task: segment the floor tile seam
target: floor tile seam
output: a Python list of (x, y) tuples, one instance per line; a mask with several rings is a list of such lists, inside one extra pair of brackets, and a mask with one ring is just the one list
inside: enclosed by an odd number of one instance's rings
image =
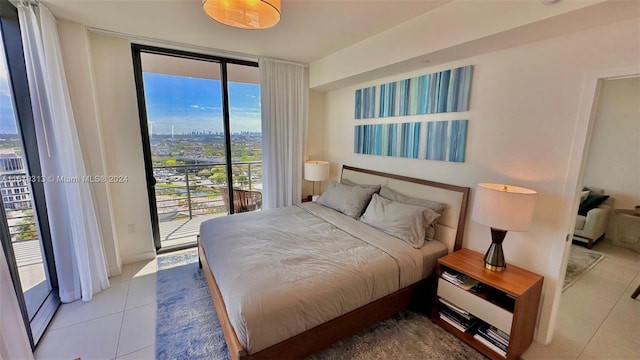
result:
[(154, 345), (148, 345), (133, 351), (131, 351), (127, 353), (119, 355), (115, 358), (116, 360), (121, 358), (132, 354), (139, 351), (149, 348), (154, 347)]
[(115, 358), (119, 357), (118, 356), (118, 352), (120, 343), (120, 339), (122, 334), (125, 315), (125, 313), (127, 310), (127, 306), (129, 299), (130, 290), (132, 281), (131, 282), (131, 277), (128, 283), (127, 290), (127, 291), (125, 299), (125, 304), (118, 334), (117, 342), (116, 345)]
[(134, 310), (138, 310), (141, 308), (152, 305), (156, 304), (156, 302), (152, 301), (151, 302), (144, 304), (133, 306), (135, 307), (129, 308), (124, 310), (125, 313)]
[(124, 311), (126, 310), (122, 309), (124, 310), (113, 312), (111, 312), (107, 314), (104, 314), (94, 318), (82, 320), (82, 321), (71, 323), (60, 327), (49, 329), (48, 328), (47, 333), (55, 332), (69, 327), (80, 325), (85, 323), (102, 319), (122, 313), (124, 317)]
[(595, 331), (591, 336), (588, 341), (585, 345), (581, 350), (578, 356), (578, 360), (581, 357), (585, 350), (600, 330), (618, 304), (625, 295), (629, 286), (630, 286), (633, 279), (629, 281), (628, 281), (624, 291), (620, 294), (615, 302), (611, 307), (602, 321)]

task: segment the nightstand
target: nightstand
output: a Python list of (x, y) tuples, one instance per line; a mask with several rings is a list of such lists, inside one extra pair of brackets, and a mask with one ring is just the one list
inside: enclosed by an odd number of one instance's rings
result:
[[(495, 272), (485, 269), (483, 255), (468, 249), (461, 249), (438, 260), (436, 273), (437, 277), (436, 296), (432, 305), (432, 321), (445, 329), (490, 358), (495, 359), (517, 359), (532, 344), (541, 295), (543, 280), (542, 276), (510, 264), (501, 272)], [(451, 279), (452, 275), (464, 283), (456, 284), (444, 278)]]

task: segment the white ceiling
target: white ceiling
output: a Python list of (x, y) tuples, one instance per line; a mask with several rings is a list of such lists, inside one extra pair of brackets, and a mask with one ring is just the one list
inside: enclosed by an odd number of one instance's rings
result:
[(309, 63), (436, 8), (450, 1), (422, 0), (282, 0), (282, 19), (274, 28), (263, 30), (244, 30), (232, 28), (218, 23), (203, 12), (200, 0), (42, 0), (57, 18), (81, 23), (93, 28), (142, 37), (252, 55), (270, 57), (300, 62)]

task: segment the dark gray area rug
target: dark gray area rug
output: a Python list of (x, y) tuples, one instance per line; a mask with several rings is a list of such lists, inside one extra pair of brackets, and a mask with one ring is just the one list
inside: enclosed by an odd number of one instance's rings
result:
[(601, 261), (604, 257), (604, 255), (588, 249), (582, 246), (572, 244), (570, 250), (570, 254), (563, 286), (563, 291), (564, 291), (576, 282), (581, 277), (585, 274)]
[[(156, 359), (200, 359), (225, 360), (229, 358), (224, 338), (203, 273), (198, 267), (197, 254), (195, 250), (158, 256), (157, 293)], [(390, 319), (384, 321), (334, 345), (327, 349), (310, 357), (313, 360), (345, 359), (485, 359), (482, 355), (458, 339), (430, 321), (428, 317), (412, 311), (406, 311)]]

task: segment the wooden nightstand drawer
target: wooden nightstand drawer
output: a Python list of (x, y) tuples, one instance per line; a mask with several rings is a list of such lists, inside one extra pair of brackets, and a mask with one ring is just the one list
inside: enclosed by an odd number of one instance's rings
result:
[(511, 332), (513, 317), (512, 313), (498, 306), (443, 279), (439, 277), (437, 291), (439, 296), (449, 301), (462, 308), (484, 321), (493, 325), (507, 333)]

